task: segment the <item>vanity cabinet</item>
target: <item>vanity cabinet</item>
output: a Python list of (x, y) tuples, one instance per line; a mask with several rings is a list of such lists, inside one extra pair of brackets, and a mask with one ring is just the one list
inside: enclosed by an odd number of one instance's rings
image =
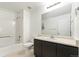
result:
[(34, 52), (35, 56), (43, 57), (42, 56), (42, 41), (40, 40), (36, 40), (35, 38), (34, 43)]
[(56, 45), (57, 49), (57, 56), (60, 57), (77, 57), (78, 55), (78, 48), (76, 47), (66, 45), (58, 44)]
[(50, 56), (56, 57), (56, 44), (48, 42), (41, 40), (34, 39), (34, 52), (35, 56), (39, 57), (37, 56), (42, 57), (52, 57)]
[(42, 41), (42, 49), (41, 47), (42, 51), (42, 56), (45, 57), (56, 57), (56, 44), (44, 41)]
[(34, 55), (38, 57), (74, 57), (78, 56), (78, 47), (70, 46), (57, 43), (45, 41), (44, 40), (34, 39)]

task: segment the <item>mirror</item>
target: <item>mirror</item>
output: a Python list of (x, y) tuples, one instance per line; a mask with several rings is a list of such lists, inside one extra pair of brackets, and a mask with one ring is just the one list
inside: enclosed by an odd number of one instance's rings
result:
[(63, 36), (71, 36), (71, 4), (67, 4), (69, 5), (66, 5), (62, 7), (58, 8), (46, 13), (42, 14), (42, 34), (52, 35)]

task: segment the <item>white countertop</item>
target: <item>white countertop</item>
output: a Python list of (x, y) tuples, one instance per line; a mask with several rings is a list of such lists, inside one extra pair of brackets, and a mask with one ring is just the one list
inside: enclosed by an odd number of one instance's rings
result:
[(79, 47), (79, 43), (78, 45), (79, 41), (76, 40), (72, 38), (68, 37), (56, 37), (52, 38), (47, 36), (38, 36), (34, 38), (36, 39), (43, 40), (51, 42), (60, 43), (61, 44), (68, 45), (72, 46)]

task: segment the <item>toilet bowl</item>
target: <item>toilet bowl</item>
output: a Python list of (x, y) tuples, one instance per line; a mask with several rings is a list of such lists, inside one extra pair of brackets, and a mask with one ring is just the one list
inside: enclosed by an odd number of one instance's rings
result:
[(33, 47), (33, 43), (32, 42), (28, 42), (28, 43), (23, 44), (24, 48), (28, 48), (29, 49)]

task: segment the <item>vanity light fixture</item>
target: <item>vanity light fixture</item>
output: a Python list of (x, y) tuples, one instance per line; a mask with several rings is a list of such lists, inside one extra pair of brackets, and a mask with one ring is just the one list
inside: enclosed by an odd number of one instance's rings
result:
[(61, 3), (62, 2), (56, 2), (58, 3), (54, 3), (54, 4), (47, 7), (47, 9), (48, 9)]

